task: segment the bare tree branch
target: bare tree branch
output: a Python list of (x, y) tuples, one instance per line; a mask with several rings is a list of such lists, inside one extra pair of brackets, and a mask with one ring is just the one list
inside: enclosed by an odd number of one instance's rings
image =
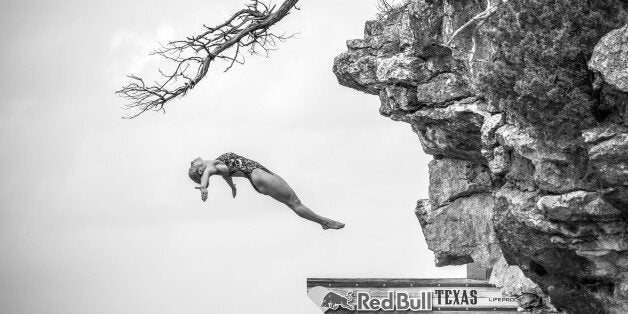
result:
[(265, 4), (259, 0), (250, 0), (243, 9), (236, 12), (224, 22), (213, 27), (202, 25), (205, 29), (201, 34), (170, 42), (151, 53), (170, 61), (174, 66), (173, 70), (165, 72), (159, 69), (161, 80), (149, 86), (141, 77), (130, 74), (131, 82), (115, 93), (128, 100), (124, 108), (137, 111), (131, 115), (124, 118), (134, 118), (147, 111), (164, 111), (164, 105), (171, 100), (179, 96), (183, 96), (205, 77), (211, 64), (215, 60), (225, 60), (228, 64), (226, 72), (236, 64), (244, 64), (243, 51), (247, 51), (251, 54), (267, 56), (268, 52), (275, 49), (278, 42), (285, 41), (294, 35), (279, 34), (270, 33), (269, 28), (287, 16), (292, 8), (299, 9), (295, 6), (298, 0), (285, 0), (278, 8), (274, 5)]
[(410, 0), (397, 0), (399, 1), (391, 0), (376, 0), (376, 7), (379, 12), (377, 17), (384, 19), (388, 17), (392, 14), (400, 12), (400, 10), (410, 4)]
[[(487, 6), (485, 10), (476, 15), (455, 31), (453, 33), (450, 38), (445, 45), (449, 46), (452, 41), (454, 40), (457, 35), (466, 29), (475, 24), (477, 26), (481, 25), (484, 21), (486, 19), (496, 12), (502, 0), (492, 0), (497, 2), (495, 4), (491, 4), (491, 0), (487, 0)], [(507, 2), (507, 0), (503, 0), (503, 2)]]

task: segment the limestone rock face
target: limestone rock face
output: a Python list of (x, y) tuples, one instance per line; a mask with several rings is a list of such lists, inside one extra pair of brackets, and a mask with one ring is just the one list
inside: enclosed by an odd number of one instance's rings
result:
[(419, 201), (416, 212), (422, 227), (428, 246), (435, 254), (435, 262), (437, 266), (456, 265), (464, 264), (474, 261), (484, 268), (490, 268), (501, 255), (500, 249), (493, 228), (491, 218), (494, 205), (492, 196), (487, 193), (480, 193), (458, 198), (446, 205), (439, 207), (434, 207), (429, 202)]
[(497, 287), (502, 288), (505, 295), (516, 297), (520, 306), (520, 310), (532, 310), (548, 312), (556, 312), (556, 310), (551, 304), (549, 298), (544, 296), (544, 294), (539, 286), (531, 280), (525, 276), (519, 267), (515, 265), (509, 265), (503, 257), (494, 263), (489, 282)]
[(429, 199), (419, 201), (415, 211), (429, 248), (434, 252), (436, 265), (441, 266), (475, 262), (492, 271), (490, 282), (503, 289), (505, 295), (517, 297), (522, 310), (551, 312), (560, 311), (579, 313), (628, 313), (628, 83), (628, 26), (611, 32), (602, 38), (594, 50), (589, 65), (592, 74), (591, 93), (598, 99), (590, 114), (597, 124), (578, 131), (579, 136), (568, 137), (534, 129), (529, 124), (520, 123), (508, 108), (488, 102), (478, 89), (478, 78), (487, 71), (487, 60), (493, 60), (498, 52), (491, 40), (472, 28), (459, 34), (449, 44), (454, 31), (485, 9), (484, 2), (469, 0), (411, 0), (404, 6), (366, 23), (364, 38), (347, 41), (348, 50), (335, 57), (333, 69), (341, 85), (379, 96), (381, 101), (380, 114), (408, 124), (417, 135), (425, 152), (435, 157), (429, 165), (430, 178)]
[(583, 131), (583, 136), (588, 149), (589, 168), (592, 173), (599, 177), (603, 184), (611, 186), (624, 185), (628, 185), (628, 127), (615, 124), (608, 124)]
[(589, 62), (589, 68), (602, 74), (604, 81), (625, 92), (628, 92), (628, 24), (622, 28), (612, 31), (602, 38), (595, 48), (592, 56)]
[(434, 106), (441, 105), (453, 100), (462, 99), (471, 96), (469, 89), (465, 82), (459, 77), (452, 73), (443, 73), (434, 77), (424, 84), (417, 85), (417, 101), (422, 104)]
[(458, 198), (482, 192), (490, 192), (492, 187), (491, 180), (487, 167), (480, 164), (474, 164), (468, 161), (457, 159), (444, 158), (437, 160), (433, 160), (429, 163), (430, 181), (429, 192), (431, 204), (437, 208), (451, 202)]

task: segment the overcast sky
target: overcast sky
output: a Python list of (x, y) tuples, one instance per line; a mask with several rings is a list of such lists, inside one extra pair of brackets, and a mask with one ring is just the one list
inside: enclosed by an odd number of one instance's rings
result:
[[(374, 0), (306, 0), (277, 29), (299, 33), (298, 38), (283, 44), (268, 58), (248, 58), (247, 64), (222, 74), (222, 67), (212, 68), (211, 74), (185, 98), (168, 104), (167, 113), (148, 113), (135, 120), (122, 120), (121, 100), (113, 95), (128, 73), (149, 74), (160, 61), (146, 56), (158, 43), (194, 34), (203, 23), (216, 24), (244, 3), (231, 0), (177, 1), (0, 1), (0, 39), (2, 43), (0, 90), (0, 173), (0, 313), (320, 313), (305, 294), (306, 277), (465, 277), (463, 267), (434, 268), (432, 252), (428, 251), (413, 210), (417, 199), (427, 197), (427, 164), (431, 157), (424, 154), (410, 126), (379, 116), (378, 98), (340, 86), (331, 70), (334, 56), (346, 50), (345, 39), (362, 38), (363, 22), (376, 16)], [(229, 150), (253, 158), (283, 177), (296, 191), (304, 203), (317, 212), (347, 224), (342, 231), (323, 231), (318, 225), (297, 217), (290, 209), (254, 191), (246, 179), (236, 179), (238, 197), (232, 200), (228, 187), (220, 180), (212, 180), (208, 201), (203, 204), (193, 182), (187, 178), (188, 163), (196, 157), (213, 158)]]

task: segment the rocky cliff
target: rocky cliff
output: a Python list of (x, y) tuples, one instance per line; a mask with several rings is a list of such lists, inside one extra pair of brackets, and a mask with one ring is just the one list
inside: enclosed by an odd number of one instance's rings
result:
[(413, 0), (400, 7), (390, 8), (375, 20), (366, 21), (364, 39), (347, 40), (348, 50), (335, 58), (333, 70), (342, 85), (378, 96), (381, 101), (380, 114), (407, 123), (418, 136), (424, 151), (434, 157), (429, 166), (430, 181), (429, 200), (419, 200), (416, 210), (425, 238), (438, 266), (466, 264), (474, 261), (492, 272), (490, 281), (502, 288), (505, 294), (518, 297), (522, 309), (534, 311), (560, 311), (572, 313), (628, 313), (628, 31), (625, 1), (569, 1), (491, 1), (487, 4), (476, 0)]

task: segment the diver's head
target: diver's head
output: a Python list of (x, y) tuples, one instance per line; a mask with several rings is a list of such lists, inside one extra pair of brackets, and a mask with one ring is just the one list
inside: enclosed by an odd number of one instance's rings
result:
[(191, 180), (192, 180), (198, 184), (200, 184), (203, 171), (205, 170), (205, 164), (201, 158), (199, 157), (192, 161), (189, 169), (188, 174)]

